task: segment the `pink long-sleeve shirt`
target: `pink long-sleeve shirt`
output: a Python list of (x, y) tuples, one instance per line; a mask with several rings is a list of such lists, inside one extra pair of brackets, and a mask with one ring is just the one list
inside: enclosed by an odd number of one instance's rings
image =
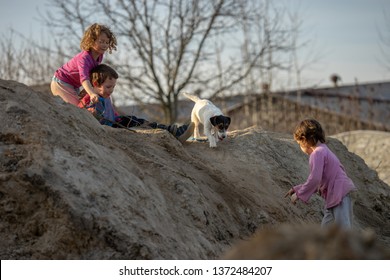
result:
[(75, 56), (56, 71), (54, 75), (56, 77), (60, 80), (73, 86), (77, 88), (81, 87), (83, 81), (89, 80), (90, 72), (93, 68), (101, 63), (103, 59), (103, 55), (100, 55), (95, 61), (90, 52), (82, 51)]
[(342, 201), (343, 197), (356, 188), (351, 179), (347, 176), (344, 168), (334, 153), (328, 148), (326, 144), (320, 143), (310, 155), (309, 159), (310, 173), (305, 183), (293, 187), (296, 194), (299, 199), (307, 203), (313, 194), (318, 191), (325, 200), (325, 207), (328, 209), (338, 205)]

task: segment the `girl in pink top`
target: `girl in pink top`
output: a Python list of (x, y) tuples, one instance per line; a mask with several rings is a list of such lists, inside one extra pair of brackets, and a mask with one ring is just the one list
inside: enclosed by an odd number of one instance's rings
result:
[(286, 193), (286, 197), (290, 195), (293, 205), (299, 199), (306, 203), (314, 193), (318, 193), (324, 198), (325, 202), (324, 216), (322, 220), (321, 226), (325, 226), (330, 224), (335, 223), (344, 228), (352, 228), (352, 203), (349, 193), (356, 188), (351, 179), (347, 176), (344, 168), (334, 153), (329, 149), (325, 143), (325, 134), (319, 122), (312, 119), (305, 119), (296, 128), (294, 134), (294, 138), (300, 146), (302, 151), (309, 155), (310, 174), (305, 183), (293, 187)]
[(110, 54), (114, 49), (115, 51), (117, 42), (115, 36), (108, 27), (95, 23), (88, 28), (84, 33), (80, 46), (82, 51), (58, 69), (55, 73), (51, 83), (51, 90), (53, 95), (57, 95), (67, 102), (77, 106), (82, 96), (79, 96), (79, 88), (82, 86), (90, 97), (91, 103), (96, 103), (98, 100), (98, 96), (91, 84), (89, 78), (91, 69), (102, 62), (104, 53), (108, 50)]

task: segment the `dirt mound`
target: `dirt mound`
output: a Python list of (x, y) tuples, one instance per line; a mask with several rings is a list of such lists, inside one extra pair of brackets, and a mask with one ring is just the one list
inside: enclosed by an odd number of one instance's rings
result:
[[(320, 223), (322, 200), (314, 196), (309, 205), (292, 205), (283, 196), (290, 187), (305, 180), (308, 173), (308, 159), (289, 135), (267, 132), (258, 127), (230, 132), (228, 140), (221, 143), (217, 149), (210, 149), (207, 143), (189, 142), (182, 146), (169, 132), (158, 130), (143, 130), (133, 131), (102, 126), (86, 111), (65, 103), (59, 98), (34, 90), (16, 82), (0, 80), (0, 111), (2, 123), (0, 134), (0, 259), (218, 259), (238, 241), (247, 238), (257, 231), (287, 223), (291, 224)], [(355, 231), (370, 228), (385, 247), (390, 245), (390, 190), (364, 162), (361, 158), (349, 152), (338, 140), (330, 139), (329, 146), (340, 158), (359, 190), (355, 194)]]
[(390, 249), (377, 241), (375, 234), (369, 230), (360, 232), (354, 231), (346, 231), (334, 226), (324, 229), (317, 225), (309, 225), (282, 225), (275, 228), (268, 228), (258, 232), (249, 239), (238, 243), (233, 248), (223, 255), (222, 259), (239, 259), (243, 260), (268, 259), (272, 259), (283, 260), (287, 259), (304, 260), (367, 260), (390, 259)]
[(340, 140), (347, 147), (350, 152), (354, 153), (362, 158), (371, 169), (375, 170), (378, 174), (379, 178), (390, 186), (390, 133), (382, 131), (359, 130), (357, 131), (352, 131), (338, 134), (331, 136)]

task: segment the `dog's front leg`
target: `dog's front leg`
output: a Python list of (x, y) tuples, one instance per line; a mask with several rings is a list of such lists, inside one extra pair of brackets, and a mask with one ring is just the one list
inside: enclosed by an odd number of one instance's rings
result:
[(217, 146), (215, 134), (214, 136), (210, 130), (206, 131), (208, 132), (205, 131), (205, 133), (209, 142), (210, 149), (211, 148), (216, 148)]
[(211, 123), (207, 122), (204, 125), (204, 134), (207, 138), (209, 142), (209, 146), (212, 148), (215, 148), (216, 146), (216, 142), (215, 137), (212, 133), (212, 127)]

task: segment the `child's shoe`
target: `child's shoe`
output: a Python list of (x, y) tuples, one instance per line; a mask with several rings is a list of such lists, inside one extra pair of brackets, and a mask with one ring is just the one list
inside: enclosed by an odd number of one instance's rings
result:
[(182, 144), (185, 143), (188, 138), (193, 134), (194, 128), (195, 126), (193, 122), (192, 122), (188, 125), (184, 125), (177, 128), (177, 130), (176, 134), (174, 134), (175, 136)]
[(173, 124), (173, 125), (166, 126), (166, 130), (167, 130), (172, 134), (175, 136), (176, 136), (178, 128), (177, 125)]

